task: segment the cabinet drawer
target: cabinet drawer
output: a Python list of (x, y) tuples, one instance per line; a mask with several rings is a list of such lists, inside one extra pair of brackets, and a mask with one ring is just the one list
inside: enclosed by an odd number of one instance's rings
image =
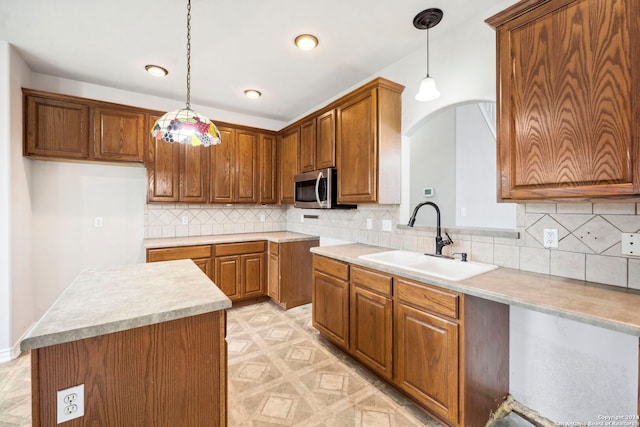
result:
[(268, 243), (269, 247), (269, 253), (273, 255), (279, 255), (279, 245), (278, 243), (270, 242)]
[(334, 260), (323, 256), (314, 255), (313, 260), (313, 266), (314, 270), (318, 270), (343, 280), (348, 280), (349, 276), (349, 265), (343, 262)]
[(439, 314), (452, 318), (458, 318), (458, 302), (459, 298), (457, 294), (446, 291), (433, 288), (423, 284), (418, 284), (405, 279), (398, 278), (395, 285), (397, 299), (401, 302)]
[(392, 278), (385, 274), (364, 269), (356, 266), (351, 266), (351, 283), (359, 287), (366, 288), (383, 295), (390, 297), (392, 292)]
[(252, 242), (233, 243), (225, 244), (221, 244), (215, 245), (215, 253), (216, 257), (220, 256), (237, 255), (252, 253), (263, 252), (265, 251), (266, 243), (265, 241), (256, 241)]
[(168, 248), (153, 249), (149, 249), (147, 253), (147, 262), (165, 261), (183, 259), (188, 259), (211, 258), (211, 245), (202, 245), (200, 246), (172, 247)]

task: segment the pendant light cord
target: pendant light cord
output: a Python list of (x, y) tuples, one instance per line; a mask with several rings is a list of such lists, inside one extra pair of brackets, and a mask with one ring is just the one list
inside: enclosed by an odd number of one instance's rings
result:
[(190, 73), (191, 69), (190, 65), (191, 53), (191, 27), (190, 23), (191, 17), (191, 0), (188, 0), (187, 9), (188, 13), (187, 14), (187, 70), (186, 81), (187, 85), (186, 106), (187, 109), (190, 109)]
[(426, 77), (429, 77), (429, 28), (427, 28), (426, 31), (426, 45), (427, 43), (426, 50), (426, 70), (427, 72)]

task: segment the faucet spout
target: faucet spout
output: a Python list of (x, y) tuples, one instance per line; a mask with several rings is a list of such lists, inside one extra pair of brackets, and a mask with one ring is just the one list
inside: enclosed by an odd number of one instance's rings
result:
[(421, 207), (428, 205), (434, 208), (436, 212), (436, 235), (435, 239), (436, 245), (436, 256), (442, 256), (442, 248), (448, 245), (453, 244), (453, 240), (446, 232), (447, 240), (443, 240), (442, 236), (441, 227), (441, 216), (439, 207), (435, 203), (428, 201), (424, 202), (420, 203), (415, 207), (413, 212), (409, 220), (408, 225), (409, 227), (413, 227), (416, 219), (416, 216)]

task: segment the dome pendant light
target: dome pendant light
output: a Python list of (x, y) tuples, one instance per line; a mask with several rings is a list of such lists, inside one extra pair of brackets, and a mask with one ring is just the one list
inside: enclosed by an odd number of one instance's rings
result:
[(157, 120), (151, 130), (151, 134), (154, 138), (163, 140), (170, 143), (190, 144), (194, 146), (204, 145), (205, 146), (216, 145), (221, 143), (220, 133), (214, 123), (204, 116), (190, 109), (190, 66), (191, 44), (191, 27), (190, 23), (191, 17), (191, 0), (188, 0), (187, 5), (187, 77), (186, 108), (177, 110), (166, 113)]
[(413, 23), (416, 28), (422, 30), (426, 30), (426, 77), (421, 81), (419, 91), (415, 96), (416, 101), (429, 101), (437, 99), (441, 93), (437, 90), (435, 81), (429, 74), (429, 29), (437, 25), (441, 20), (443, 16), (443, 13), (441, 9), (431, 8), (421, 12), (414, 17)]

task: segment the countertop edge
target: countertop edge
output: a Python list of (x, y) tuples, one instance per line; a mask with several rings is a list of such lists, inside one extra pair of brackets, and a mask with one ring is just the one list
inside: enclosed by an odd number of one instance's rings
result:
[[(436, 277), (396, 268), (350, 256), (332, 253), (331, 246), (311, 248), (311, 252), (315, 254), (329, 257), (337, 260), (403, 277), (427, 284), (433, 285), (457, 292), (496, 302), (520, 307), (603, 328), (635, 336), (640, 336), (640, 326), (634, 326), (618, 321), (590, 315), (574, 311), (560, 309), (529, 302), (509, 295), (492, 292), (476, 288), (472, 284), (474, 279), (482, 276), (486, 277), (499, 271), (513, 271), (528, 277), (538, 277), (539, 273), (532, 273), (521, 270), (515, 270), (502, 267), (459, 282), (448, 281)], [(362, 244), (345, 245), (371, 253), (387, 251), (393, 249)], [(571, 280), (559, 276), (543, 275), (551, 277), (556, 277), (560, 280)], [(582, 282), (582, 286), (589, 286), (589, 282)], [(621, 288), (621, 293), (625, 288)]]
[(109, 323), (58, 332), (32, 337), (28, 337), (22, 340), (20, 347), (22, 352), (26, 351), (98, 336), (137, 328), (151, 325), (185, 318), (218, 311), (225, 310), (231, 307), (231, 302), (228, 298), (227, 300), (221, 300), (197, 306), (192, 306), (165, 312), (156, 313)]

